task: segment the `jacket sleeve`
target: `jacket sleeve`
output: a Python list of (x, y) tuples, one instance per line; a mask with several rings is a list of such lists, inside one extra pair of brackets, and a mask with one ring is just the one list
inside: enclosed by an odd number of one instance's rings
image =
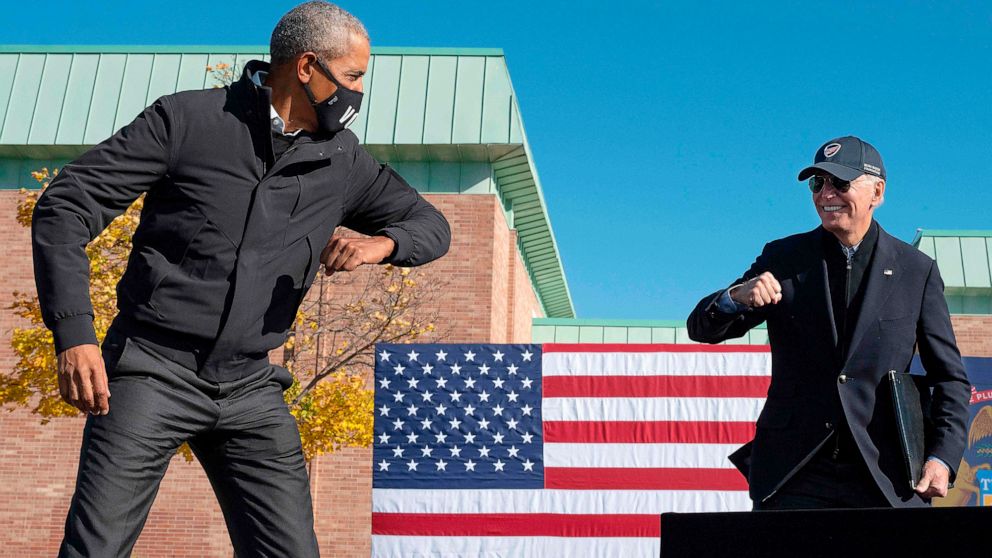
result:
[(950, 466), (952, 482), (965, 449), (970, 385), (955, 339), (947, 305), (943, 293), (943, 284), (936, 262), (933, 262), (924, 290), (920, 317), (917, 327), (917, 339), (920, 358), (926, 373), (927, 384), (932, 388), (930, 414), (934, 429), (933, 441), (928, 440), (927, 455), (935, 456)]
[[(715, 344), (733, 338), (738, 338), (744, 335), (747, 331), (763, 322), (766, 317), (767, 309), (751, 309), (737, 313), (729, 313), (722, 312), (716, 302), (726, 288), (704, 297), (696, 306), (687, 319), (688, 336), (694, 341)], [(744, 275), (732, 283), (728, 287), (738, 285), (770, 269), (767, 243), (762, 252)]]
[(170, 158), (169, 136), (172, 123), (167, 98), (161, 98), (142, 112), (134, 121), (63, 168), (40, 196), (33, 211), (31, 231), (35, 280), (44, 324), (53, 331), (56, 353), (80, 344), (96, 344), (89, 284), (90, 264), (85, 250), (88, 243), (101, 233), (113, 219), (125, 211), (142, 194), (166, 175)]
[(356, 150), (354, 166), (350, 175), (348, 203), (342, 224), (363, 234), (388, 236), (397, 244), (393, 253), (385, 262), (403, 266), (415, 266), (425, 264), (442, 256), (448, 251), (451, 236), (449, 224), (443, 215), (389, 166), (379, 164), (369, 153), (359, 146)]

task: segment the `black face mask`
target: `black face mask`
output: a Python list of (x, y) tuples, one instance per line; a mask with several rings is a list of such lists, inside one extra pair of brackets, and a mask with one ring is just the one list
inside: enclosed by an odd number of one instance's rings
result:
[(351, 125), (357, 118), (361, 104), (363, 93), (345, 88), (332, 74), (319, 58), (316, 61), (321, 70), (337, 87), (335, 93), (323, 101), (317, 101), (307, 83), (302, 84), (307, 95), (316, 113), (319, 130), (329, 133), (336, 133)]

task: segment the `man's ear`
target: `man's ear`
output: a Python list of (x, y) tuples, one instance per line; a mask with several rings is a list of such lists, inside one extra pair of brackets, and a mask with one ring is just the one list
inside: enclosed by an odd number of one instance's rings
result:
[(316, 56), (313, 52), (306, 52), (299, 55), (296, 59), (296, 71), (298, 80), (304, 84), (308, 84), (314, 71)]
[(876, 183), (874, 187), (872, 202), (872, 207), (878, 207), (884, 203), (884, 195), (886, 183), (884, 179), (879, 179)]

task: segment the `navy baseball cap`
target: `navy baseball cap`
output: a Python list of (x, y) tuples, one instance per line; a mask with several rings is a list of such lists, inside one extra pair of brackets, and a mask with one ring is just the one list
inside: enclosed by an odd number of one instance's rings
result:
[(884, 166), (879, 152), (870, 144), (854, 136), (846, 136), (828, 141), (818, 149), (814, 157), (814, 164), (802, 170), (798, 176), (798, 181), (803, 181), (816, 174), (818, 170), (824, 171), (845, 181), (851, 181), (864, 174), (874, 175), (884, 179), (886, 175)]

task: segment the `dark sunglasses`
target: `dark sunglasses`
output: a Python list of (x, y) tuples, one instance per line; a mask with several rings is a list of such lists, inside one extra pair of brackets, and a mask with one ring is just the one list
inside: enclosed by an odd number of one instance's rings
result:
[(841, 193), (846, 193), (851, 187), (851, 181), (845, 181), (833, 176), (813, 176), (808, 181), (809, 187), (812, 193), (819, 193), (828, 182), (832, 184), (835, 190)]

